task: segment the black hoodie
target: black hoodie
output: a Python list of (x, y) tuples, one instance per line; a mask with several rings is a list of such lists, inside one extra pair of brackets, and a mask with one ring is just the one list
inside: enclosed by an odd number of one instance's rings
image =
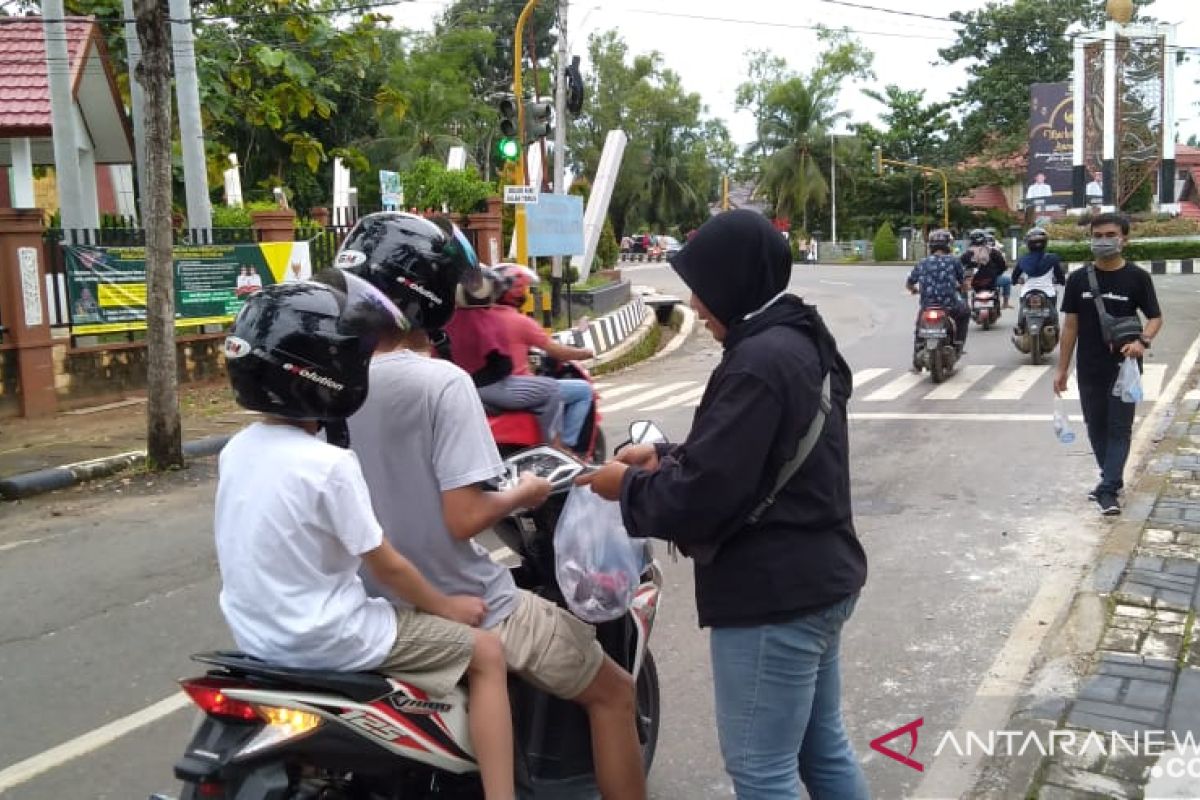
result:
[[(866, 559), (852, 521), (846, 407), (851, 389), (851, 373), (817, 311), (784, 291), (791, 273), (791, 256), (785, 240), (762, 216), (749, 211), (733, 211), (709, 220), (673, 260), (672, 267), (728, 330), (723, 358), (710, 378), (687, 440), (663, 454), (658, 471), (628, 470), (622, 486), (622, 508), (629, 534), (675, 541), (686, 554), (689, 546), (722, 544), (710, 564), (695, 563), (696, 595), (700, 626), (744, 626), (786, 621), (836, 602), (860, 590), (866, 579)], [(746, 525), (746, 517), (767, 494), (816, 414), (823, 376), (830, 371), (832, 408), (813, 452), (756, 525)]]

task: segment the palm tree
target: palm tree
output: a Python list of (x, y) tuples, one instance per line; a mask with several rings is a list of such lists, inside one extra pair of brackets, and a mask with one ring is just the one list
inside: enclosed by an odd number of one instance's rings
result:
[(685, 160), (686, 142), (665, 126), (655, 132), (645, 158), (645, 179), (637, 195), (637, 204), (646, 222), (653, 227), (664, 229), (697, 211), (703, 202), (695, 187), (690, 184)]
[(394, 170), (403, 171), (419, 158), (431, 157), (444, 162), (451, 148), (457, 146), (469, 148), (462, 138), (450, 132), (458, 127), (458, 117), (461, 110), (449, 99), (443, 86), (427, 85), (412, 91), (402, 92), (405, 102), (404, 116), (397, 122), (385, 122), (385, 133), (391, 133), (360, 144), (361, 148), (373, 163)]
[(829, 132), (836, 122), (848, 116), (848, 112), (835, 110), (838, 86), (822, 79), (796, 77), (779, 84), (766, 96), (766, 110), (759, 141), (754, 144), (770, 154), (763, 165), (762, 182), (768, 193), (774, 198), (776, 214), (781, 217), (793, 217), (798, 211), (802, 215), (804, 230), (808, 229), (808, 212), (810, 204), (824, 205), (828, 200), (829, 186), (818, 157), (827, 150)]

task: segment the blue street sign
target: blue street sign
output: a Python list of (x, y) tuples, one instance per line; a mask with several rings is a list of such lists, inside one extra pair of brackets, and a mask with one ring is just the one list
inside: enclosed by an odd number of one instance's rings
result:
[(527, 246), (529, 256), (559, 256), (582, 255), (584, 251), (583, 230), (583, 199), (578, 196), (541, 193), (536, 204), (526, 205), (527, 223)]

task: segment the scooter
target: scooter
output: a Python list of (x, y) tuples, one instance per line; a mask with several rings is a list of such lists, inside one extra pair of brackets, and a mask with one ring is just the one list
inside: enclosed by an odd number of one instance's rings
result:
[(1033, 366), (1041, 364), (1046, 354), (1053, 351), (1060, 339), (1055, 310), (1055, 297), (1039, 289), (1028, 289), (1021, 295), (1019, 316), (1024, 320), (1023, 330), (1019, 327), (1014, 329), (1012, 337), (1013, 344), (1021, 353), (1030, 355)]
[(970, 297), (970, 308), (972, 319), (986, 331), (1001, 317), (1001, 308), (1000, 293), (994, 289), (972, 290)]
[[(536, 416), (532, 413), (524, 411), (503, 411), (485, 407), (491, 432), (503, 457), (524, 449), (545, 443)], [(601, 417), (598, 407), (598, 394), (593, 387), (592, 402), (579, 437), (580, 446), (576, 450), (584, 460), (590, 463), (599, 463), (606, 455), (606, 440), (600, 426)], [(560, 362), (541, 352), (533, 350), (530, 357), (531, 366), (538, 376), (559, 379), (580, 379), (594, 385), (593, 377), (580, 362)]]
[(930, 307), (921, 311), (918, 319), (914, 352), (914, 366), (921, 370), (929, 370), (934, 383), (940, 383), (953, 374), (960, 353), (956, 343), (956, 326), (954, 320), (945, 309), (938, 307)]
[[(240, 652), (221, 651), (196, 654), (192, 659), (207, 666), (206, 674), (181, 681), (182, 688), (202, 713), (174, 773), (183, 783), (180, 800), (211, 798), (246, 800), (412, 800), (430, 797), (479, 800), (483, 794), (468, 729), (465, 691), (460, 687), (446, 697), (432, 697), (402, 681), (374, 673), (349, 673), (294, 669), (264, 662)], [(524, 800), (553, 796), (591, 797), (594, 791), (590, 730), (586, 712), (577, 704), (555, 698), (517, 679), (510, 678), (518, 796)], [(517, 585), (567, 607), (555, 577), (553, 534), (575, 477), (590, 468), (585, 463), (549, 446), (520, 451), (505, 461), (507, 475), (492, 488), (503, 488), (527, 471), (547, 478), (552, 484), (551, 496), (541, 507), (508, 517), (493, 529), (519, 561), (512, 569)], [(636, 678), (636, 724), (646, 771), (650, 770), (656, 750), (660, 720), (660, 685), (649, 643), (662, 593), (663, 576), (648, 541), (644, 541), (641, 580), (627, 614), (596, 626), (597, 637), (607, 654)], [(641, 441), (658, 428), (644, 421), (631, 426), (631, 439)], [(150, 800), (171, 800), (155, 794)]]

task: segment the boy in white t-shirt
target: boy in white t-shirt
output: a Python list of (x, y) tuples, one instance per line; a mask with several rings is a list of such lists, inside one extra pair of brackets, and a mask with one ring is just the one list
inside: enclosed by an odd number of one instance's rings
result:
[[(248, 299), (224, 345), (228, 371), (238, 404), (267, 416), (234, 436), (220, 456), (214, 533), (222, 582), (220, 605), (239, 648), (254, 656), (290, 667), (352, 671), (371, 670), (392, 675), (437, 696), (449, 693), (465, 674), (469, 676), (469, 727), (487, 799), (510, 800), (514, 797), (512, 727), (503, 648), (497, 635), (478, 629), (488, 611), (484, 599), (466, 594), (444, 595), (388, 543), (373, 513), (369, 494), (356, 455), (315, 437), (324, 423), (349, 417), (366, 399), (370, 356), (381, 330), (406, 324), (400, 312), (368, 284), (349, 278), (346, 292), (310, 281), (271, 286)], [(398, 609), (384, 599), (368, 597), (358, 573), (363, 564), (376, 581), (412, 607)]]

